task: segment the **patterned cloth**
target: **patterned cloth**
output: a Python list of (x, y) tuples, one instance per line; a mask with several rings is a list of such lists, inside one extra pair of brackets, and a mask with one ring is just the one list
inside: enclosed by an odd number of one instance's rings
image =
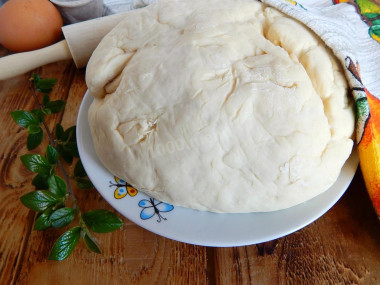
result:
[[(284, 13), (302, 22), (314, 31), (332, 50), (345, 68), (345, 72), (356, 106), (356, 141), (359, 153), (360, 164), (368, 192), (379, 217), (380, 217), (380, 77), (380, 7), (370, 0), (301, 0), (297, 1), (289, 0), (262, 0), (262, 2), (278, 9)], [(157, 1), (158, 0), (104, 0), (104, 14), (107, 15), (142, 7)]]
[(368, 192), (379, 217), (380, 217), (380, 79), (380, 7), (370, 0), (321, 0), (317, 1), (305, 0), (296, 1), (288, 0), (262, 0), (267, 4), (273, 6), (292, 17), (302, 22), (314, 31), (332, 50), (345, 68), (346, 77), (351, 88), (351, 92), (356, 104), (356, 141), (359, 153), (360, 164)]

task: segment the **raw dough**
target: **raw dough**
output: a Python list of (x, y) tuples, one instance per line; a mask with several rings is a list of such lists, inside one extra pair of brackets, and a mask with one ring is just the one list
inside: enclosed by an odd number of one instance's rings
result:
[(339, 63), (322, 41), (300, 23), (259, 2), (248, 0), (164, 0), (145, 8), (133, 11), (103, 39), (93, 54), (87, 68), (86, 78), (89, 89), (95, 98), (88, 116), (96, 152), (102, 162), (111, 173), (127, 181), (139, 190), (159, 200), (186, 207), (217, 212), (247, 212), (279, 210), (304, 202), (329, 188), (336, 180), (344, 163), (350, 154), (353, 144), (351, 137), (354, 127), (353, 103), (348, 99), (346, 82)]

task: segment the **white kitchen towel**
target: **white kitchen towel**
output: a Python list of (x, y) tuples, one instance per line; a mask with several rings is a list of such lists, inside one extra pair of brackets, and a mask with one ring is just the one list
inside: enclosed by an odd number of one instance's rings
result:
[(356, 104), (356, 141), (359, 153), (360, 164), (368, 192), (379, 217), (380, 217), (380, 79), (380, 8), (376, 3), (369, 0), (320, 0), (316, 1), (306, 0), (295, 1), (291, 0), (263, 0), (262, 2), (274, 7), (294, 18), (302, 22), (311, 29), (329, 46), (345, 68), (346, 77), (351, 88), (351, 92)]

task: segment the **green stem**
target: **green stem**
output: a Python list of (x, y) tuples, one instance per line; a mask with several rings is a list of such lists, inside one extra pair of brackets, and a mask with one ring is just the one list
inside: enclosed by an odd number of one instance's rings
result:
[[(68, 173), (67, 173), (62, 164), (60, 160), (59, 159), (57, 163), (64, 177), (64, 179), (66, 183), (69, 195), (74, 204), (74, 208), (77, 212), (78, 213), (79, 223), (84, 223), (80, 209), (76, 198), (72, 190), (72, 189)], [(52, 134), (48, 126), (45, 121), (44, 119), (42, 123), (45, 129), (49, 139), (50, 144), (55, 147), (56, 147), (56, 142), (55, 142)], [(34, 89), (33, 83), (29, 84), (29, 88), (34, 98), (34, 99), (38, 106), (41, 111), (43, 111), (43, 107), (40, 103), (36, 93)]]

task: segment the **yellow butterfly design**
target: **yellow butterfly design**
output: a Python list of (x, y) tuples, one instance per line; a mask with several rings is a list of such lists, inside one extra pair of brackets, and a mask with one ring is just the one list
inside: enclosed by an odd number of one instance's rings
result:
[(115, 183), (114, 183), (110, 181), (110, 187), (115, 186), (116, 188), (114, 192), (114, 197), (117, 199), (121, 199), (128, 195), (132, 197), (136, 196), (138, 192), (138, 191), (125, 181), (124, 180), (119, 178), (119, 177), (114, 176)]

